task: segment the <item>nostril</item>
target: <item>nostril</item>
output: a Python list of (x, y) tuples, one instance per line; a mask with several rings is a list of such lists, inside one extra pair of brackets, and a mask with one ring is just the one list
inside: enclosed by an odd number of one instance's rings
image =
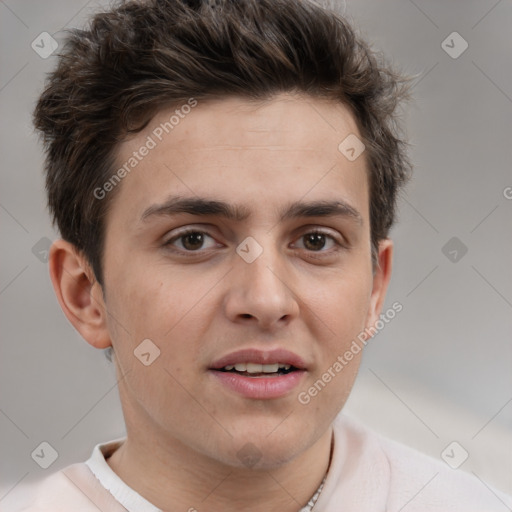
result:
[(239, 315), (242, 316), (244, 318), (252, 318), (252, 315), (250, 314), (243, 314)]

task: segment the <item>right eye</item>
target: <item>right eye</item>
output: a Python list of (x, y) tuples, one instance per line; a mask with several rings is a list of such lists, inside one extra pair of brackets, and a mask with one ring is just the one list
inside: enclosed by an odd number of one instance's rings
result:
[[(163, 246), (172, 246), (177, 248), (182, 251), (189, 252), (197, 252), (201, 249), (210, 249), (215, 247), (217, 243), (210, 235), (205, 232), (194, 229), (190, 229), (177, 234), (165, 242)], [(203, 247), (209, 238), (211, 241), (208, 247)]]

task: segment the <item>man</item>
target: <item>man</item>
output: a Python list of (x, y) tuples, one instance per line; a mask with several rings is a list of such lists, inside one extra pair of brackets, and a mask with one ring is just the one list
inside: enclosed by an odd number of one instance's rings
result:
[(88, 30), (73, 32), (35, 110), (35, 124), (43, 135), (47, 152), (47, 188), (51, 210), (63, 238), (51, 246), (50, 275), (64, 314), (88, 343), (99, 349), (112, 349), (128, 438), (97, 446), (87, 463), (72, 465), (43, 482), (28, 510), (231, 511), (501, 510), (509, 498), (490, 491), (477, 480), (380, 437), (338, 414), (350, 394), (366, 342), (380, 318), (391, 273), (392, 243), (388, 236), (394, 217), (396, 195), (411, 170), (400, 134), (394, 130), (396, 106), (406, 92), (405, 81), (380, 63), (342, 18), (310, 2), (291, 0), (233, 0), (217, 1), (156, 0), (127, 3), (95, 17)]

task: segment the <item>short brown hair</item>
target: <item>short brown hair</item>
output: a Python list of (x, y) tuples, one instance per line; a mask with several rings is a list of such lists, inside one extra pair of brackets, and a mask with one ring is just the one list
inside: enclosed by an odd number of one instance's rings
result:
[(343, 102), (352, 110), (365, 143), (369, 177), (372, 252), (375, 257), (379, 240), (387, 237), (395, 216), (397, 191), (408, 177), (410, 166), (397, 123), (397, 107), (407, 90), (405, 79), (393, 71), (361, 40), (343, 17), (308, 0), (148, 0), (123, 2), (112, 10), (94, 15), (87, 30), (74, 29), (69, 33), (55, 69), (51, 74), (35, 109), (34, 124), (42, 133), (46, 152), (46, 185), (50, 212), (64, 239), (74, 244), (88, 259), (99, 283), (103, 285), (102, 264), (106, 215), (117, 188), (103, 200), (96, 199), (92, 192), (113, 175), (115, 147), (131, 132), (140, 131), (160, 109), (184, 103), (193, 96), (196, 100), (240, 96), (251, 99), (268, 99), (279, 92), (299, 92)]

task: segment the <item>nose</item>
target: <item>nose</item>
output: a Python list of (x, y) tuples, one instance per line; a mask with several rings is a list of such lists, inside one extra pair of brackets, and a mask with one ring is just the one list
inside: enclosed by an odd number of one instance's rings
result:
[(287, 324), (299, 314), (299, 306), (293, 288), (293, 278), (287, 270), (283, 255), (276, 250), (265, 247), (262, 254), (250, 264), (236, 255), (233, 269), (229, 275), (229, 284), (224, 303), (225, 311), (229, 320), (235, 323), (244, 323), (257, 325), (261, 330), (271, 330)]

